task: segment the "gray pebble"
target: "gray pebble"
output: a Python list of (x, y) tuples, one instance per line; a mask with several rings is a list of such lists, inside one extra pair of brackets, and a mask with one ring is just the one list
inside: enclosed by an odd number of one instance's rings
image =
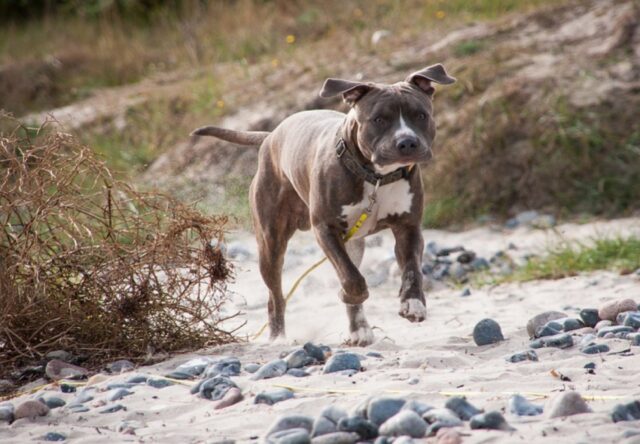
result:
[(260, 393), (255, 397), (254, 402), (256, 404), (262, 404), (273, 405), (280, 402), (290, 399), (294, 397), (294, 393), (290, 390), (283, 388), (277, 389)]
[(296, 368), (292, 368), (292, 369), (287, 370), (286, 375), (288, 375), (294, 377), (306, 377), (310, 376), (310, 374), (304, 370)]
[(456, 415), (456, 413), (446, 408), (436, 408), (428, 411), (423, 415), (423, 419), (429, 423), (430, 425), (427, 431), (427, 435), (430, 436), (436, 433), (440, 428), (455, 427), (459, 426), (463, 424), (462, 420)]
[(412, 400), (408, 400), (403, 406), (401, 410), (411, 410), (415, 412), (421, 417), (428, 411), (433, 409), (433, 407), (427, 404), (420, 401)]
[(306, 351), (302, 348), (293, 351), (287, 355), (284, 359), (289, 369), (298, 369), (312, 364), (316, 362), (315, 359), (308, 355)]
[(302, 428), (294, 428), (292, 429), (282, 430), (269, 435), (266, 439), (266, 443), (271, 444), (311, 444), (311, 439), (309, 433), (306, 429)]
[(473, 332), (473, 338), (476, 344), (480, 346), (496, 343), (504, 340), (504, 338), (499, 325), (496, 321), (487, 318), (482, 320), (475, 325)]
[(133, 392), (128, 390), (124, 388), (118, 388), (120, 389), (115, 389), (108, 392), (107, 396), (107, 400), (112, 402), (115, 401), (119, 400), (125, 397), (133, 394)]
[(267, 379), (281, 376), (285, 374), (287, 370), (287, 365), (285, 361), (281, 359), (277, 359), (266, 364), (261, 367), (250, 379), (255, 380)]
[(137, 375), (128, 379), (126, 382), (132, 384), (139, 384), (146, 383), (148, 379), (148, 377), (144, 375)]
[(392, 436), (401, 436), (406, 435), (415, 438), (421, 438), (425, 435), (427, 428), (425, 421), (416, 413), (410, 410), (403, 410), (398, 413), (383, 423), (380, 427), (379, 432), (381, 435)]
[(133, 362), (126, 360), (117, 360), (107, 365), (106, 368), (110, 373), (118, 374), (133, 370), (135, 368), (135, 364)]
[(98, 412), (98, 413), (103, 414), (113, 413), (123, 409), (126, 410), (126, 409), (123, 405), (119, 404), (115, 404), (99, 411)]
[(54, 442), (64, 441), (66, 440), (66, 436), (57, 432), (47, 432), (41, 439), (45, 441)]
[(82, 404), (72, 404), (68, 406), (67, 405), (67, 409), (73, 413), (81, 413), (88, 412), (90, 409)]
[(561, 333), (556, 335), (542, 338), (538, 339), (543, 342), (542, 343), (544, 347), (551, 347), (564, 349), (573, 346), (573, 340), (572, 336), (566, 333)]
[(578, 392), (570, 391), (568, 392), (563, 392), (550, 401), (547, 410), (549, 418), (563, 417), (578, 414), (591, 412), (591, 409)]
[(513, 414), (520, 416), (535, 416), (539, 415), (543, 413), (543, 407), (530, 402), (524, 397), (518, 394), (511, 396), (509, 402), (509, 411)]
[(629, 339), (632, 346), (640, 346), (640, 333), (633, 333), (627, 335), (627, 339)]
[(592, 344), (594, 345), (589, 345), (581, 349), (580, 351), (585, 354), (596, 354), (609, 352), (610, 350), (609, 346), (606, 344)]
[(303, 348), (307, 353), (307, 354), (313, 358), (317, 361), (321, 363), (325, 362), (325, 361), (330, 350), (326, 347), (316, 345), (310, 342), (304, 344)]
[(136, 386), (136, 384), (128, 383), (109, 383), (106, 387), (107, 390), (121, 389), (129, 389)]
[(193, 375), (185, 372), (178, 371), (174, 371), (164, 375), (164, 377), (179, 380), (190, 380), (195, 378), (197, 377)]
[(612, 418), (613, 422), (629, 421), (640, 420), (640, 401), (633, 401), (626, 404), (619, 404), (615, 406), (612, 412)]
[(73, 362), (73, 356), (71, 353), (64, 350), (55, 350), (49, 352), (45, 354), (45, 358), (47, 361), (51, 360), (56, 359), (69, 363)]
[(397, 414), (402, 408), (406, 402), (404, 399), (396, 398), (381, 397), (370, 400), (367, 406), (367, 411), (366, 418), (375, 424), (379, 426), (381, 425), (390, 418)]
[(49, 409), (53, 409), (62, 407), (66, 405), (66, 402), (62, 399), (61, 398), (52, 396), (53, 397), (43, 398), (39, 398), (39, 400), (45, 404)]
[(326, 363), (323, 369), (324, 374), (332, 373), (350, 369), (360, 371), (361, 367), (361, 363), (359, 358), (356, 354), (347, 352), (345, 353), (334, 354)]
[(348, 415), (344, 409), (331, 405), (324, 408), (317, 419), (314, 421), (312, 433), (312, 437), (314, 437), (330, 433), (333, 433), (337, 431), (337, 424), (342, 418), (346, 418)]
[(629, 333), (634, 331), (635, 330), (631, 327), (627, 326), (607, 326), (609, 327), (604, 327), (599, 330), (597, 336), (599, 337), (603, 337), (610, 333), (615, 334), (613, 335), (620, 333)]
[(164, 379), (149, 379), (145, 382), (150, 386), (159, 389), (165, 388), (174, 384), (174, 383), (168, 380)]
[(14, 411), (15, 409), (12, 403), (6, 403), (4, 404), (0, 404), (0, 422), (13, 422), (14, 416)]
[(384, 357), (381, 353), (377, 352), (370, 351), (372, 352), (366, 352), (366, 356), (381, 359), (385, 358)]
[(480, 257), (476, 257), (471, 263), (471, 265), (475, 271), (480, 271), (487, 270), (491, 267), (490, 266), (489, 262), (484, 258)]
[(259, 370), (260, 366), (259, 364), (253, 363), (248, 363), (243, 366), (243, 368), (247, 373), (251, 373), (252, 374)]
[(237, 386), (230, 378), (223, 376), (218, 376), (202, 381), (198, 386), (198, 392), (200, 397), (216, 401), (222, 399), (227, 392), (232, 388)]
[(468, 402), (466, 398), (459, 396), (455, 396), (448, 399), (445, 404), (445, 408), (447, 408), (455, 413), (461, 420), (466, 421), (472, 417), (481, 413), (482, 413), (482, 410), (478, 409), (474, 406)]
[(536, 330), (547, 323), (552, 320), (559, 319), (567, 317), (566, 313), (555, 311), (548, 311), (539, 314), (528, 320), (526, 327), (530, 339), (535, 337)]
[(538, 361), (537, 353), (533, 350), (528, 350), (526, 351), (518, 352), (506, 358), (507, 361), (513, 363), (521, 362), (526, 360), (533, 361)]
[(585, 308), (580, 311), (579, 315), (581, 319), (586, 326), (593, 327), (597, 324), (600, 320), (598, 313), (598, 309), (592, 308)]
[(92, 394), (93, 390), (86, 388), (79, 392), (73, 400), (73, 403), (78, 403), (80, 404), (88, 402), (93, 400), (94, 398)]
[(554, 321), (550, 321), (550, 322), (537, 329), (535, 333), (535, 338), (539, 338), (556, 335), (562, 332), (562, 325)]
[(501, 430), (510, 431), (514, 430), (506, 421), (502, 414), (497, 411), (494, 411), (486, 413), (477, 415), (471, 418), (469, 424), (471, 429), (480, 429)]
[(269, 428), (265, 436), (269, 436), (274, 433), (279, 431), (298, 428), (302, 428), (310, 432), (311, 432), (313, 425), (313, 418), (303, 415), (288, 415), (284, 416), (279, 416)]
[(470, 289), (469, 288), (465, 288), (461, 293), (460, 296), (463, 297), (467, 297), (471, 295), (472, 294)]
[(224, 358), (218, 361), (211, 364), (205, 371), (204, 378), (212, 378), (218, 376), (236, 376), (240, 374), (241, 364), (238, 358), (232, 357)]
[(336, 432), (332, 433), (319, 436), (313, 438), (311, 442), (313, 444), (353, 444), (359, 441), (360, 439), (359, 435), (355, 433), (349, 432)]
[(368, 440), (375, 439), (378, 435), (378, 426), (375, 424), (365, 419), (357, 416), (347, 418), (343, 418), (338, 422), (337, 427), (338, 431), (345, 432), (350, 432), (357, 433), (362, 440)]
[(199, 357), (190, 360), (176, 367), (175, 371), (188, 374), (192, 376), (199, 376), (211, 365), (212, 361), (209, 357)]
[(640, 328), (640, 312), (628, 312), (624, 318), (624, 319), (622, 323), (624, 326), (628, 326), (633, 328), (636, 329)]

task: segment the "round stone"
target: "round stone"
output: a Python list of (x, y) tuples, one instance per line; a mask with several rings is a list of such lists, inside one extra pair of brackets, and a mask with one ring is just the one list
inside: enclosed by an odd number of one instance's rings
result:
[(494, 320), (486, 318), (482, 320), (474, 327), (473, 336), (475, 343), (480, 346), (496, 343), (504, 340), (504, 338), (499, 324)]

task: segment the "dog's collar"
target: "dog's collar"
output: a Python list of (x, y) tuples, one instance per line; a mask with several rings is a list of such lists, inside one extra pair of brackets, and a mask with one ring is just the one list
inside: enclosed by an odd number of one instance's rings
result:
[(381, 186), (395, 182), (399, 180), (408, 178), (412, 167), (402, 167), (388, 174), (382, 175), (374, 171), (362, 163), (351, 149), (343, 138), (339, 138), (336, 147), (336, 152), (337, 156), (345, 166), (350, 171), (358, 177), (373, 185), (377, 185)]

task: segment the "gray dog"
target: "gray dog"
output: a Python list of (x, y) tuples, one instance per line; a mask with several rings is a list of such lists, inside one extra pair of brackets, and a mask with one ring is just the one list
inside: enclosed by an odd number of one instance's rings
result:
[[(420, 170), (415, 165), (430, 160), (436, 131), (432, 108), (433, 83), (450, 84), (456, 80), (449, 76), (442, 65), (437, 64), (412, 74), (404, 81), (389, 85), (327, 78), (320, 93), (321, 98), (340, 95), (351, 108), (347, 114), (326, 110), (301, 111), (285, 119), (271, 133), (234, 131), (210, 126), (197, 129), (193, 134), (212, 136), (243, 145), (260, 145), (258, 169), (250, 188), (252, 213), (258, 246), (261, 275), (269, 290), (268, 313), (271, 339), (285, 334), (285, 302), (282, 291), (281, 275), (287, 243), (296, 230), (313, 230), (319, 244), (336, 271), (341, 283), (340, 299), (346, 304), (352, 345), (364, 346), (373, 342), (373, 333), (364, 315), (363, 304), (369, 295), (365, 279), (358, 269), (364, 253), (364, 237), (386, 228), (391, 229), (396, 241), (395, 254), (402, 273), (399, 314), (412, 322), (422, 322), (426, 316), (425, 298), (422, 287), (421, 261), (423, 252), (423, 240), (420, 229), (423, 209), (423, 191)], [(353, 233), (356, 223), (360, 228)]]

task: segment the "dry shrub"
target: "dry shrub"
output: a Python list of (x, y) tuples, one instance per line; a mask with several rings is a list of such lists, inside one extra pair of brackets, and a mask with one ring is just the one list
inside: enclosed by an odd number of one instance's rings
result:
[(21, 365), (36, 361), (49, 351), (61, 348), (88, 357), (95, 363), (118, 356), (138, 357), (152, 351), (172, 351), (234, 341), (233, 332), (224, 328), (224, 322), (237, 314), (225, 314), (225, 283), (230, 274), (230, 268), (220, 250), (214, 246), (222, 239), (226, 218), (206, 216), (164, 195), (137, 192), (125, 183), (115, 180), (103, 163), (69, 134), (58, 132), (36, 138), (20, 137), (17, 130), (0, 138), (0, 376)]

